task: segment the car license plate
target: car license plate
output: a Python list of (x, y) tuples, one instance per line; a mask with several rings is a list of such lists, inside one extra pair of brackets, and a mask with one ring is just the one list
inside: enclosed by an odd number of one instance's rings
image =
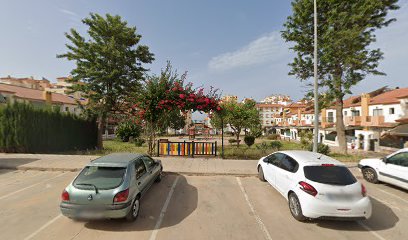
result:
[(101, 212), (96, 211), (82, 210), (83, 211), (79, 211), (77, 215), (78, 215), (79, 218), (92, 219), (102, 218), (102, 216), (103, 216)]
[(353, 199), (353, 196), (349, 194), (327, 194), (327, 198), (330, 200), (331, 200), (348, 201)]

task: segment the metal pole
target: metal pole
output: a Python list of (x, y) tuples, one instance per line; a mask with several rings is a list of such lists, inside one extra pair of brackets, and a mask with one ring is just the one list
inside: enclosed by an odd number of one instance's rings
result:
[(318, 145), (319, 125), (319, 118), (318, 97), (318, 86), (317, 65), (317, 7), (316, 0), (314, 0), (314, 129), (313, 148), (313, 152), (317, 152)]

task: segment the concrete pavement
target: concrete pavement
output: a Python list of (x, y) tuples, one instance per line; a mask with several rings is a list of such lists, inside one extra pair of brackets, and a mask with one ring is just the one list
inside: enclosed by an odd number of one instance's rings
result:
[[(269, 240), (279, 239), (298, 240), (331, 239), (352, 240), (356, 239), (393, 240), (405, 239), (408, 234), (408, 218), (407, 191), (381, 184), (365, 183), (373, 204), (373, 215), (369, 220), (356, 222), (328, 221), (315, 220), (302, 223), (297, 221), (291, 216), (286, 200), (273, 188), (267, 183), (261, 182), (255, 177), (209, 176), (188, 176), (176, 174), (167, 174), (160, 183), (154, 184), (142, 199), (140, 214), (137, 220), (131, 223), (120, 220), (92, 221), (88, 222), (75, 222), (61, 215), (59, 209), (60, 193), (75, 176), (75, 172), (20, 171), (2, 169), (0, 176), (0, 239), (44, 240), (53, 239), (82, 239), (86, 240), (123, 239), (167, 240), (176, 239), (264, 239)], [(356, 176), (361, 180), (361, 173)]]

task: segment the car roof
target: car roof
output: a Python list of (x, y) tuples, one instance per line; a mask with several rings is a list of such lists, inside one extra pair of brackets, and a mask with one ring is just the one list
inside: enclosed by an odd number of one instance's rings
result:
[(96, 159), (92, 161), (91, 162), (88, 166), (105, 166), (122, 167), (126, 167), (129, 163), (130, 162), (142, 156), (144, 156), (144, 154), (130, 153), (111, 153), (113, 154), (106, 155)]
[(344, 165), (343, 163), (339, 161), (327, 156), (323, 154), (308, 151), (300, 150), (291, 150), (287, 151), (278, 151), (285, 154), (291, 157), (295, 160), (300, 164), (305, 166), (310, 165), (332, 164), (337, 165)]

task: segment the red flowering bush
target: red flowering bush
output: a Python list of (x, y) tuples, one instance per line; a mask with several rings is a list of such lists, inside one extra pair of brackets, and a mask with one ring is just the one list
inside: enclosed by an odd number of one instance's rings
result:
[(142, 121), (149, 136), (149, 154), (152, 154), (154, 149), (155, 134), (160, 125), (168, 114), (173, 111), (177, 111), (186, 112), (192, 110), (192, 111), (213, 112), (220, 111), (221, 109), (219, 105), (219, 96), (216, 89), (211, 88), (209, 92), (205, 93), (203, 88), (193, 89), (192, 83), (185, 84), (184, 81), (187, 74), (184, 74), (179, 77), (177, 73), (173, 73), (170, 65), (168, 65), (165, 70), (162, 71), (160, 76), (150, 76), (140, 93), (135, 99), (132, 108), (132, 112), (136, 119)]

